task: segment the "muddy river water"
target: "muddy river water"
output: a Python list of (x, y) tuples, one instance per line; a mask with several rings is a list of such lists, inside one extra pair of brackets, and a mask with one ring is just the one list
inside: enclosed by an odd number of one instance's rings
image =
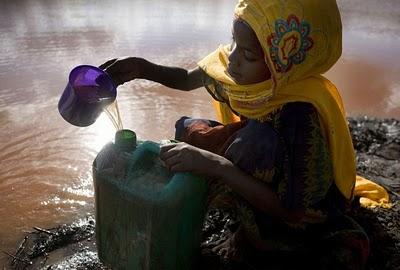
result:
[[(110, 121), (103, 115), (90, 127), (80, 128), (69, 125), (58, 114), (57, 105), (58, 99), (66, 84), (69, 71), (75, 66), (81, 64), (98, 65), (109, 59), (119, 56), (141, 56), (156, 63), (192, 68), (198, 60), (216, 48), (218, 44), (230, 41), (232, 16), (235, 0), (185, 0), (147, 0), (89, 1), (8, 0), (0, 2), (0, 226), (0, 249), (12, 251), (24, 232), (33, 226), (52, 227), (93, 213), (93, 191), (91, 173), (91, 163), (102, 146), (113, 138), (114, 129)], [(339, 0), (344, 29), (342, 59), (326, 74), (340, 89), (349, 116), (363, 115), (400, 118), (400, 0)], [(140, 139), (158, 140), (172, 137), (174, 133), (173, 123), (183, 115), (207, 118), (214, 118), (209, 96), (203, 88), (187, 93), (172, 90), (153, 83), (139, 80), (126, 84), (118, 89), (118, 102), (124, 126), (135, 131)], [(4, 265), (4, 255), (0, 253), (0, 266)]]

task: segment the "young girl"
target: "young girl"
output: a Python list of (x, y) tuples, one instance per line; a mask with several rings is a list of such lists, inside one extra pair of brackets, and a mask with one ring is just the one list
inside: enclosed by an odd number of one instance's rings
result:
[(332, 67), (341, 55), (342, 36), (340, 14), (335, 0), (240, 0), (236, 7), (232, 30), (233, 42), (230, 46), (222, 46), (198, 63), (198, 67), (192, 70), (157, 65), (143, 59), (134, 57), (110, 60), (101, 66), (113, 79), (117, 85), (138, 78), (155, 81), (171, 88), (187, 91), (204, 86), (215, 100), (215, 107), (221, 122), (183, 117), (176, 122), (176, 138), (182, 142), (163, 146), (160, 155), (169, 169), (174, 172), (189, 171), (207, 176), (210, 181), (210, 204), (235, 207), (240, 218), (240, 234), (251, 247), (266, 254), (296, 255), (295, 259), (307, 258), (307, 264), (318, 269), (360, 269), (365, 265), (369, 250), (369, 241), (361, 227), (344, 213), (345, 207), (353, 196), (356, 176), (355, 169), (355, 156), (342, 102), (339, 93), (333, 84), (321, 75)]

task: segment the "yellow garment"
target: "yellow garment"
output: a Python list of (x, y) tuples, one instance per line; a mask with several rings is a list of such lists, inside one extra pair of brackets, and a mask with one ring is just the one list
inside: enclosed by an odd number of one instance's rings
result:
[(357, 176), (355, 188), (354, 192), (354, 196), (360, 197), (360, 204), (366, 207), (374, 207), (379, 206), (385, 208), (389, 208), (392, 206), (389, 202), (389, 196), (385, 189), (375, 183), (360, 176)]
[[(349, 200), (355, 195), (365, 196), (378, 205), (383, 205), (389, 196), (386, 191), (378, 185), (366, 179), (362, 179), (363, 184), (356, 184), (356, 176), (355, 155), (342, 101), (339, 93), (335, 86), (321, 74), (329, 70), (341, 55), (342, 43), (341, 20), (337, 5), (335, 0), (324, 0), (322, 5), (321, 0), (240, 0), (235, 9), (235, 15), (246, 22), (255, 32), (263, 48), (266, 63), (271, 73), (271, 79), (257, 84), (249, 85), (239, 85), (234, 82), (227, 72), (228, 58), (230, 51), (230, 46), (221, 46), (197, 64), (211, 77), (221, 84), (228, 99), (229, 104), (233, 110), (250, 119), (261, 119), (286, 103), (293, 102), (309, 102), (317, 109), (333, 162), (335, 184), (344, 196)], [(224, 124), (239, 120), (226, 104), (219, 102), (214, 104), (218, 115)], [(376, 192), (365, 192), (367, 188)]]

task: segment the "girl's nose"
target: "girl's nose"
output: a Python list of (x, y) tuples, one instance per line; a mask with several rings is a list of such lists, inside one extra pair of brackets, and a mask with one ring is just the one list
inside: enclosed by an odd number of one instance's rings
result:
[(239, 55), (238, 50), (236, 45), (234, 45), (228, 58), (228, 59), (230, 63), (230, 65), (234, 66), (235, 67), (239, 67), (240, 65), (239, 59)]

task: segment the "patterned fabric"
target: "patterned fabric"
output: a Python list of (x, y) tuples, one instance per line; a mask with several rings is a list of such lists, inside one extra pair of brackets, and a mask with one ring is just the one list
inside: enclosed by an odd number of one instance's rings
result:
[(339, 58), (342, 52), (342, 32), (341, 19), (336, 0), (324, 0), (322, 5), (320, 1), (310, 0), (239, 0), (235, 10), (235, 16), (246, 22), (256, 34), (264, 53), (266, 64), (271, 74), (271, 79), (259, 83), (247, 85), (238, 85), (230, 77), (227, 71), (231, 46), (221, 46), (214, 52), (207, 56), (198, 63), (199, 67), (204, 70), (207, 75), (223, 86), (219, 96), (227, 96), (227, 101), (215, 100), (214, 105), (220, 121), (225, 124), (236, 121), (235, 112), (250, 119), (263, 120), (266, 116), (286, 103), (295, 102), (304, 102), (311, 103), (317, 109), (332, 159), (335, 184), (345, 197), (350, 200), (356, 194), (367, 198), (360, 201), (364, 206), (377, 206), (390, 207), (388, 193), (380, 186), (373, 182), (356, 175), (355, 155), (350, 133), (348, 127), (344, 108), (340, 94), (335, 85), (321, 75), (330, 69)]
[(326, 242), (326, 238), (337, 245), (348, 246), (354, 237), (356, 245), (353, 251), (360, 255), (360, 265), (365, 261), (368, 254), (368, 238), (360, 227), (354, 222), (343, 224), (337, 221), (344, 218), (345, 199), (338, 190), (334, 184), (331, 158), (322, 133), (317, 112), (311, 104), (298, 102), (284, 105), (269, 116), (264, 122), (247, 119), (233, 124), (223, 125), (213, 121), (183, 117), (176, 124), (176, 139), (180, 140), (222, 155), (232, 161), (235, 165), (248, 174), (268, 184), (278, 195), (284, 207), (291, 209), (305, 209), (306, 214), (304, 219), (296, 223), (289, 224), (272, 218), (252, 207), (247, 201), (240, 197), (216, 179), (210, 182), (209, 207), (225, 207), (236, 209), (241, 221), (241, 226), (250, 242), (262, 250), (293, 252), (312, 248)]
[(287, 20), (279, 19), (275, 21), (275, 32), (268, 37), (268, 45), (271, 58), (277, 72), (287, 72), (292, 68), (293, 64), (298, 65), (302, 63), (306, 58), (306, 52), (312, 48), (314, 43), (312, 38), (309, 36), (311, 27), (309, 23), (303, 20), (300, 20), (296, 15), (292, 14), (288, 16)]
[[(247, 85), (238, 85), (231, 82), (227, 68), (229, 61), (230, 50), (227, 46), (219, 48), (198, 63), (199, 67), (203, 69), (207, 75), (222, 85), (229, 99), (229, 106), (220, 105), (217, 111), (228, 110), (218, 114), (222, 116), (228, 116), (230, 109), (249, 119), (263, 120), (267, 115), (288, 102), (305, 102), (313, 104), (318, 112), (332, 159), (335, 179), (335, 184), (347, 199), (352, 199), (356, 178), (355, 154), (340, 93), (333, 83), (321, 75), (331, 68), (339, 58), (342, 52), (342, 38), (341, 19), (336, 0), (325, 0), (323, 6), (319, 1), (311, 0), (239, 0), (235, 10), (235, 16), (246, 22), (255, 33), (263, 50), (266, 64), (271, 74), (271, 78), (263, 82)], [(224, 124), (233, 117), (220, 119)]]

